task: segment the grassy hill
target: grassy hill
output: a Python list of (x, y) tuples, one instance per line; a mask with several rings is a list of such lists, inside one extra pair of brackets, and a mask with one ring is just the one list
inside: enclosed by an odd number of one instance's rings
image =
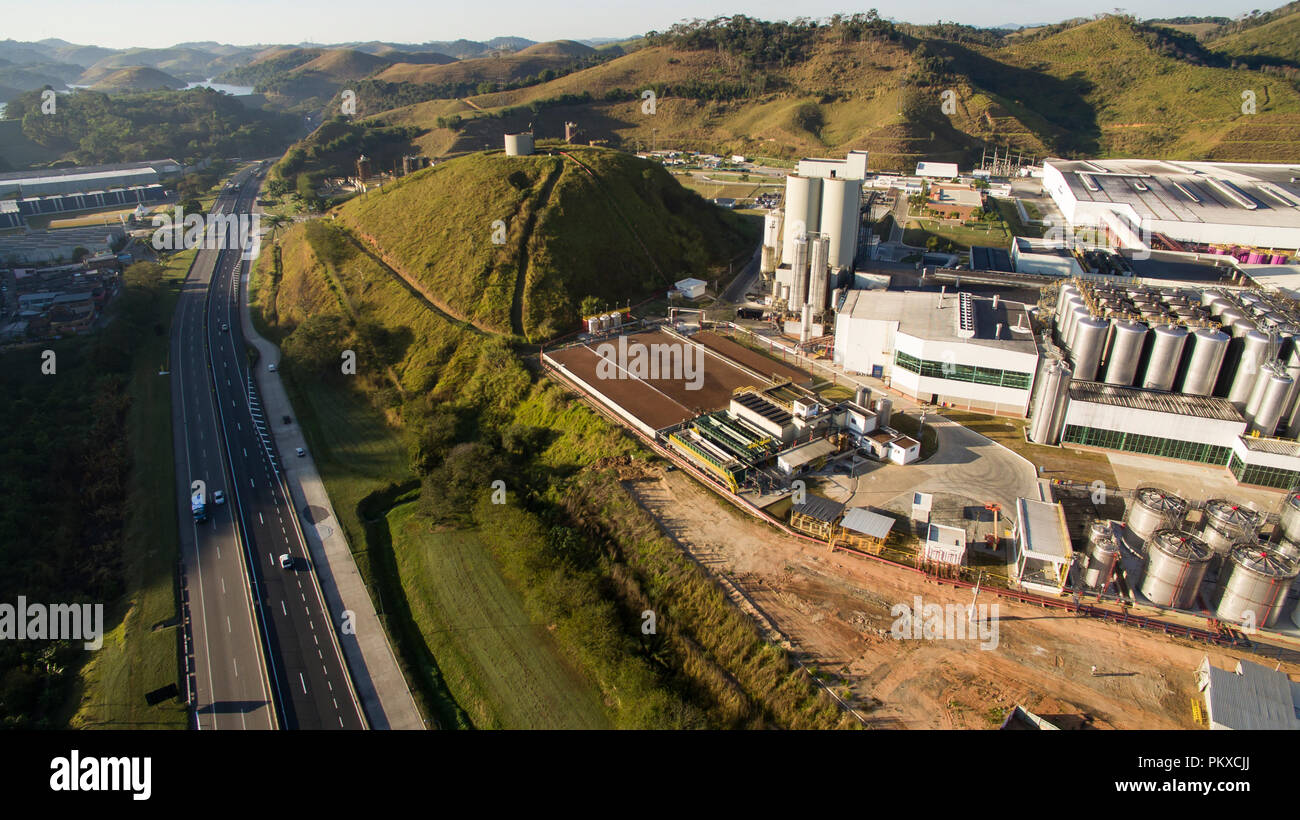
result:
[(1235, 58), (1264, 58), (1281, 63), (1300, 66), (1300, 2), (1295, 2), (1277, 10), (1269, 21), (1239, 31), (1210, 37), (1208, 48)]
[(174, 47), (158, 49), (132, 48), (116, 52), (97, 61), (85, 70), (78, 82), (83, 85), (92, 85), (121, 69), (136, 66), (151, 67), (187, 81), (202, 81), (248, 61), (252, 56), (252, 51), (240, 51), (227, 57), (197, 48)]
[[(609, 303), (651, 295), (689, 274), (709, 278), (747, 247), (742, 218), (717, 208), (681, 186), (660, 166), (617, 151), (585, 148), (554, 156), (508, 157), (496, 152), (470, 155), (443, 163), (341, 206), (336, 213), (337, 222), (366, 240), (452, 314), (490, 331), (512, 333), (535, 341), (575, 327), (582, 298), (593, 295)], [(494, 222), (505, 223), (504, 243), (493, 244)]]
[(121, 69), (105, 76), (92, 86), (92, 90), (113, 93), (143, 91), (184, 89), (187, 83), (156, 69), (142, 66), (137, 66)]

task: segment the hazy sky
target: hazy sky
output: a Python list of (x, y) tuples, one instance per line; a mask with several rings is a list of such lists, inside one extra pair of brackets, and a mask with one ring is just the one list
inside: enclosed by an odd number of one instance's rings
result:
[(18, 40), (58, 39), (120, 48), (130, 46), (161, 47), (185, 41), (212, 40), (232, 44), (317, 42), (322, 43), (375, 40), (412, 43), (462, 38), (480, 40), (509, 35), (538, 40), (629, 36), (666, 28), (679, 20), (739, 13), (768, 20), (826, 16), (877, 8), (881, 15), (912, 23), (931, 23), (941, 19), (979, 25), (1050, 22), (1114, 10), (1118, 7), (1140, 18), (1186, 15), (1215, 15), (1233, 17), (1256, 8), (1266, 10), (1282, 5), (1276, 1), (1262, 6), (1243, 0), (1145, 0), (1114, 5), (1061, 0), (1008, 0), (976, 4), (967, 0), (881, 0), (877, 3), (846, 0), (643, 0), (580, 0), (545, 3), (534, 0), (495, 0), (451, 3), (414, 0), (223, 0), (161, 3), (130, 0), (16, 0), (5, 4), (1, 36)]

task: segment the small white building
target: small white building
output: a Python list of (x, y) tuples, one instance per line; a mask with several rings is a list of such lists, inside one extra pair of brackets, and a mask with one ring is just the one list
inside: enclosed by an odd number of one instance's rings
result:
[(922, 555), (924, 561), (959, 566), (966, 564), (966, 531), (961, 528), (930, 523), (927, 528), (927, 535), (923, 546)]
[(1051, 594), (1058, 594), (1064, 589), (1072, 557), (1072, 549), (1062, 505), (1023, 498), (1017, 498), (1016, 503), (1017, 526), (1016, 531), (1016, 555), (1014, 565), (1014, 578), (1024, 589)]
[(828, 456), (835, 452), (835, 446), (829, 439), (823, 438), (795, 446), (777, 454), (777, 465), (779, 470), (785, 474), (792, 475), (820, 467)]
[(959, 175), (957, 163), (929, 162), (922, 161), (917, 164), (915, 175), (919, 177), (935, 179), (956, 179)]
[(896, 464), (903, 465), (913, 462), (919, 458), (920, 443), (911, 437), (905, 436), (900, 436), (889, 443), (888, 448), (888, 459)]
[(688, 299), (695, 299), (704, 296), (707, 283), (703, 280), (692, 278), (687, 278), (675, 282), (675, 288), (679, 294)]

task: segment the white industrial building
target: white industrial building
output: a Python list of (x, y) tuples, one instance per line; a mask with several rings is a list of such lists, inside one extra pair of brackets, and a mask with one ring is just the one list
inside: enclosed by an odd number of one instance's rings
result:
[(1211, 664), (1207, 654), (1197, 669), (1197, 688), (1204, 696), (1207, 722), (1211, 730), (1300, 730), (1300, 682), (1291, 680), (1287, 674), (1240, 658), (1234, 670), (1219, 669)]
[(0, 174), (0, 196), (15, 194), (26, 197), (78, 193), (131, 186), (158, 184), (162, 176), (180, 173), (183, 167), (173, 159), (140, 162), (50, 170), (13, 172)]
[(799, 161), (796, 168), (796, 174), (800, 176), (826, 178), (836, 177), (840, 179), (863, 180), (867, 175), (868, 151), (849, 151), (844, 160), (825, 158), (804, 158)]
[(1067, 580), (1073, 552), (1062, 506), (1058, 504), (1018, 497), (1016, 501), (1016, 553), (1014, 565), (1014, 578), (1020, 586), (1029, 590), (1056, 595), (1062, 591)]
[(921, 161), (916, 165), (915, 176), (932, 179), (956, 179), (959, 175), (958, 165), (956, 163), (934, 162)]
[(1295, 167), (1286, 164), (1193, 162), (1129, 159), (1077, 161), (1050, 159), (1044, 163), (1042, 183), (1071, 227), (1107, 228), (1123, 247), (1143, 247), (1151, 232), (1184, 242), (1292, 249), (1300, 248), (1300, 188)]
[(851, 373), (860, 373), (887, 380), (893, 389), (923, 402), (995, 414), (1025, 416), (1028, 412), (1032, 384), (1040, 359), (1024, 304), (968, 294), (878, 290), (849, 292), (837, 314), (832, 360)]
[(958, 566), (966, 565), (966, 531), (962, 528), (930, 523), (927, 526), (927, 533), (922, 552), (923, 561)]

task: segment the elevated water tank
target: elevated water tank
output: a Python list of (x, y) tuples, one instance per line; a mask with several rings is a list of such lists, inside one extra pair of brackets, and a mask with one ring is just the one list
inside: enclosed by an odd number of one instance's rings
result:
[(1075, 378), (1084, 381), (1094, 381), (1096, 377), (1109, 325), (1108, 321), (1091, 317), (1081, 317), (1076, 322), (1073, 342), (1070, 349)]
[(1193, 603), (1213, 553), (1200, 539), (1176, 529), (1162, 529), (1155, 532), (1147, 542), (1148, 561), (1140, 590), (1143, 596), (1156, 605), (1184, 609)]
[(1293, 582), (1300, 570), (1294, 561), (1275, 550), (1258, 544), (1237, 546), (1230, 554), (1231, 571), (1215, 614), (1222, 620), (1252, 627), (1270, 627), (1275, 625), (1281, 613)]
[(829, 265), (833, 268), (852, 267), (856, 252), (860, 221), (861, 181), (835, 178), (821, 180), (820, 232), (829, 238)]
[(1228, 348), (1229, 339), (1226, 334), (1207, 328), (1200, 328), (1190, 334), (1191, 349), (1181, 387), (1181, 392), (1192, 395), (1208, 396), (1212, 393)]
[(1122, 386), (1131, 386), (1135, 380), (1139, 362), (1148, 330), (1146, 326), (1137, 322), (1121, 321), (1113, 323), (1109, 347), (1106, 353), (1105, 383)]
[(1167, 391), (1172, 390), (1185, 344), (1189, 335), (1185, 328), (1175, 325), (1160, 325), (1152, 328), (1152, 343), (1141, 385), (1143, 388)]
[(816, 177), (805, 177), (797, 175), (788, 175), (786, 179), (782, 255), (782, 264), (793, 265), (796, 239), (818, 229), (821, 197), (821, 179)]
[(1187, 502), (1180, 497), (1155, 486), (1144, 486), (1137, 489), (1131, 502), (1125, 523), (1129, 530), (1143, 540), (1149, 539), (1156, 530), (1179, 527), (1187, 510)]

